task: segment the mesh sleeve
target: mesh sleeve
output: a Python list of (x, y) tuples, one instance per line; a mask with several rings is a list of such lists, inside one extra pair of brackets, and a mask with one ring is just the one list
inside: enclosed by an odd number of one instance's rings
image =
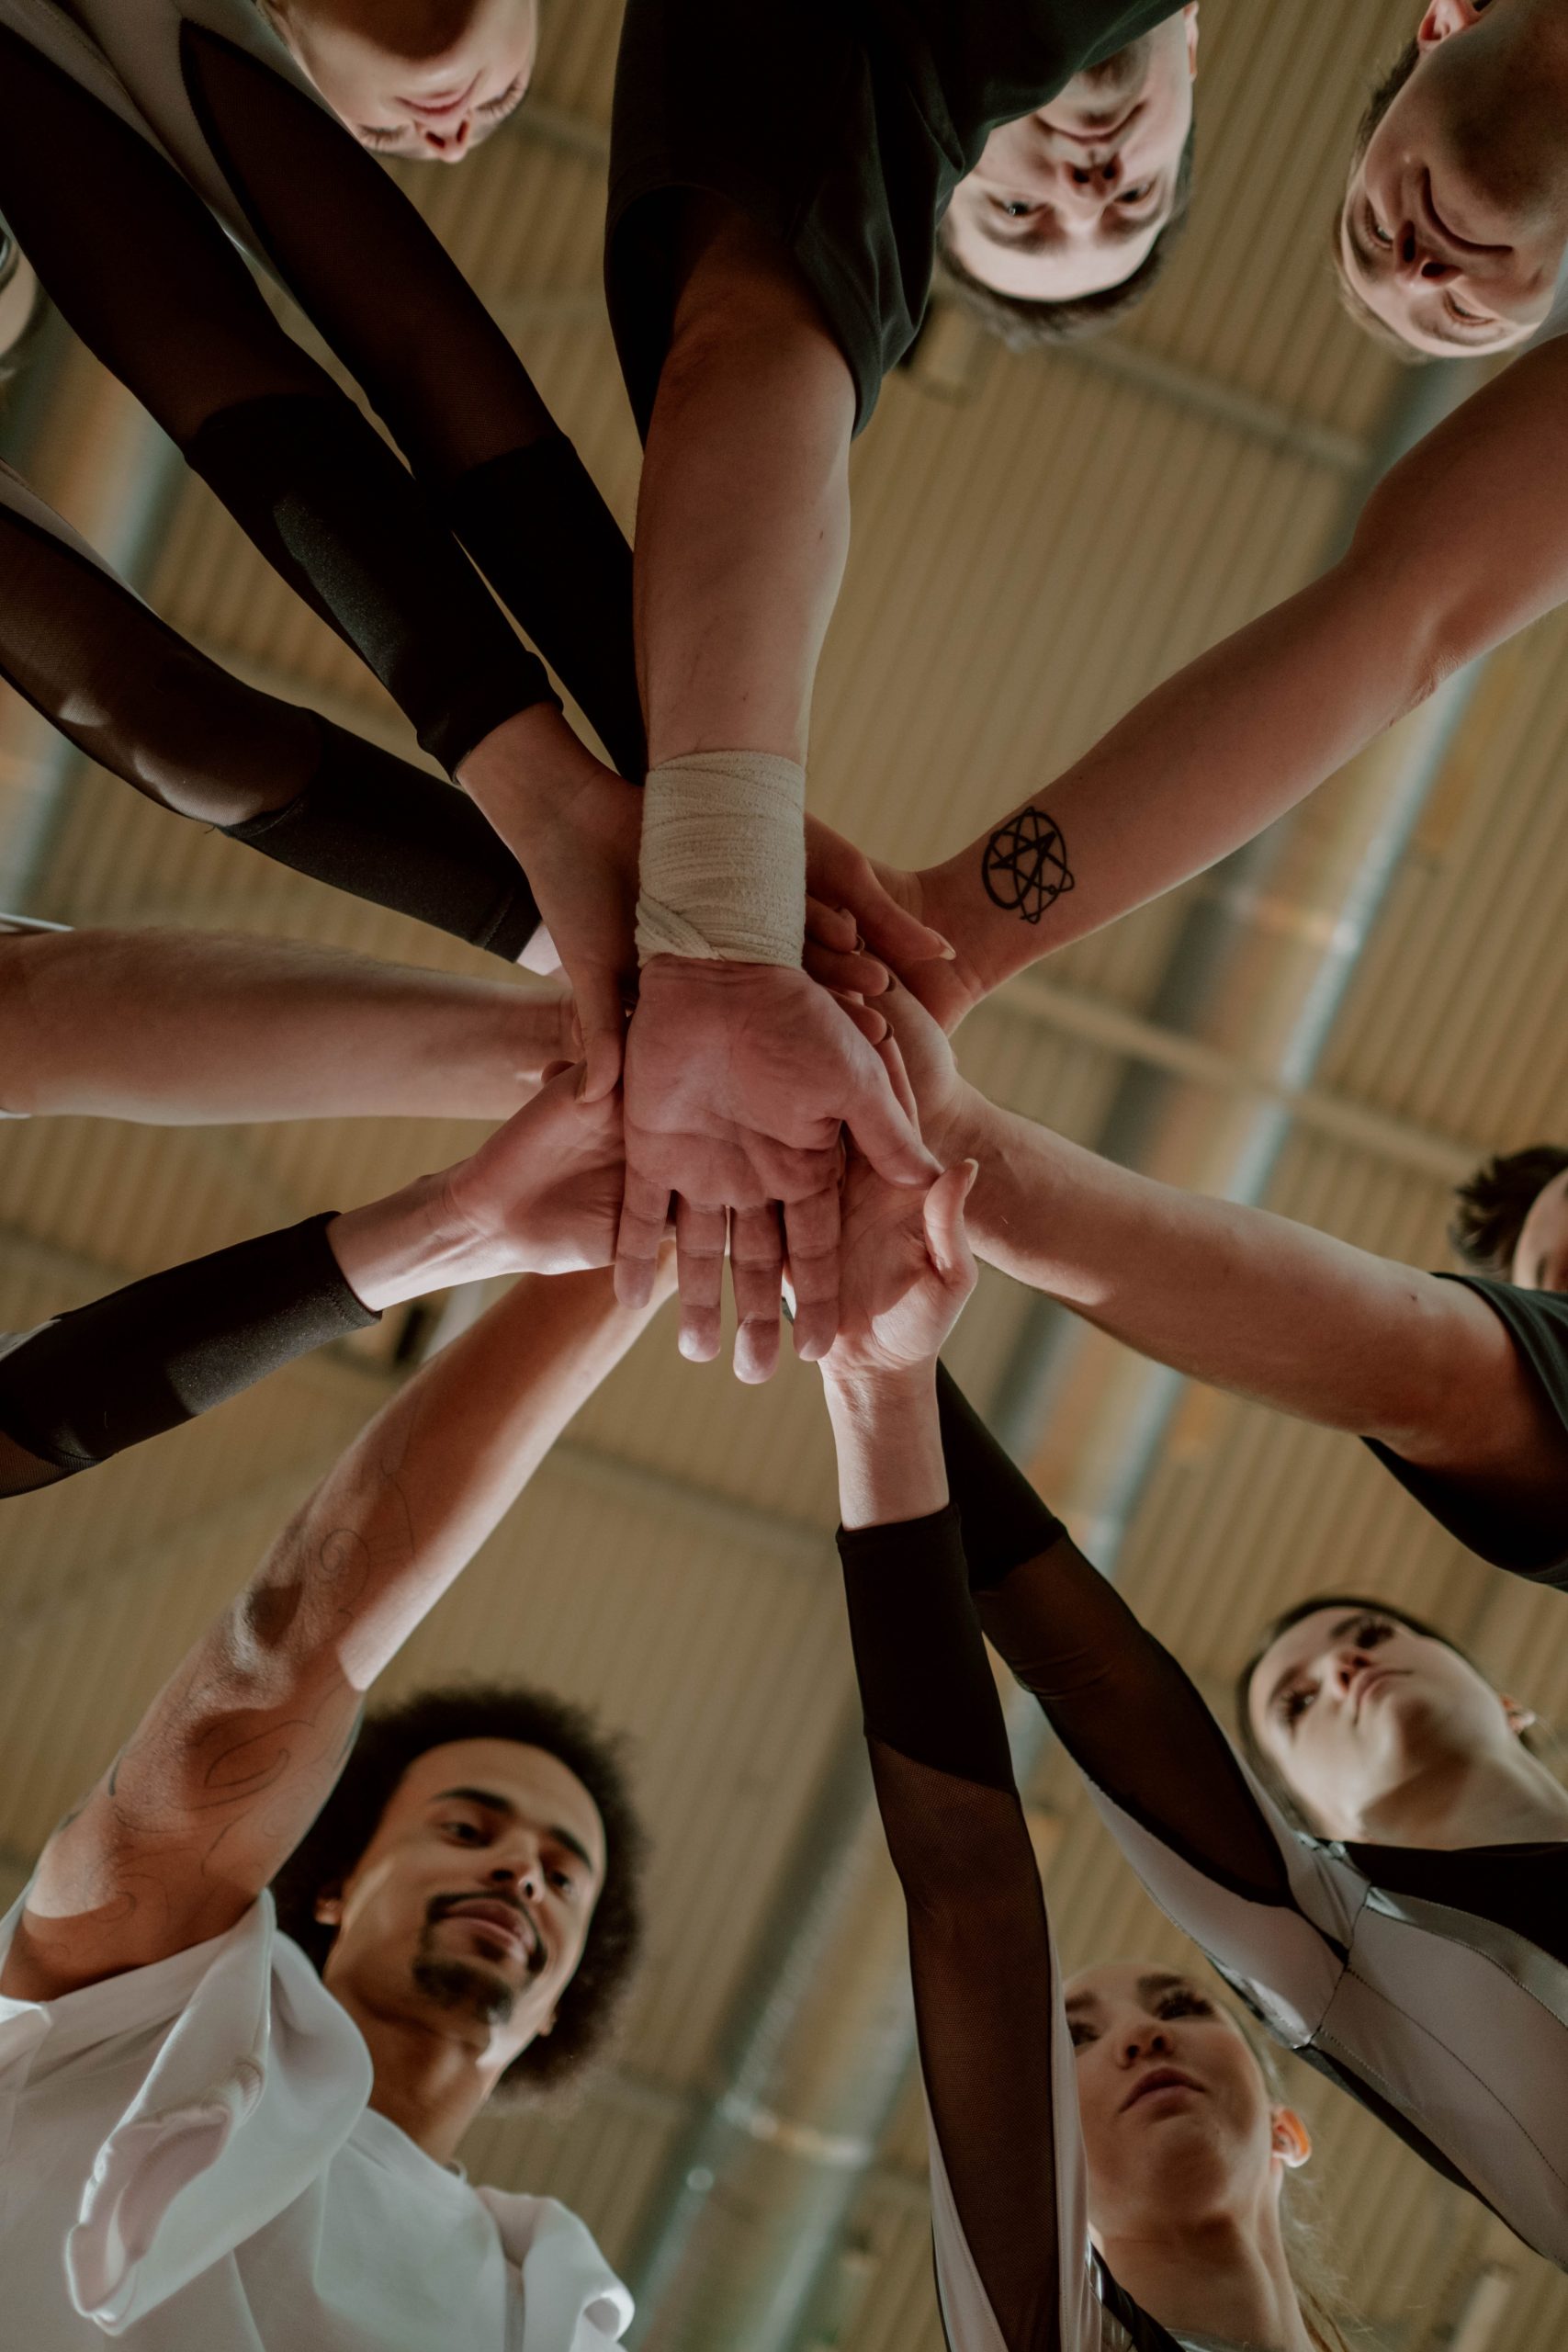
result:
[(934, 2140), (933, 2194), (944, 2309), (956, 2352), (1079, 2352), (1089, 2344), (1080, 2150), (1069, 2066), (1064, 2077), (1059, 1988), (1034, 1854), (1012, 1777), (1001, 1709), (968, 1593), (957, 1514), (951, 1509), (931, 1518), (839, 1537), (877, 1804), (906, 1900), (919, 2052)]
[[(407, 714), (424, 745), (450, 769), (502, 720), (551, 694), (540, 664), (520, 645), (426, 493), (331, 379), (277, 326), (239, 254), (195, 193), (144, 137), (8, 28), (0, 26), (0, 208), (51, 297), (89, 347), (141, 400), (279, 572), (360, 653)], [(357, 260), (367, 298), (382, 299), (384, 281)]]
[(244, 685), (175, 633), (97, 560), (9, 470), (0, 466), (0, 674), (87, 755), (164, 807), (221, 827), (276, 862), (515, 960), (537, 923), (537, 908), (519, 865), (472, 802), (448, 786), (306, 710)]
[(633, 654), (630, 553), (621, 531), (508, 342), (420, 215), (381, 168), (322, 109), (254, 55), (207, 28), (187, 23), (181, 28), (181, 70), (205, 138), (262, 251), (358, 383), (497, 591), (584, 710), (624, 775), (640, 778), (646, 761)]
[(22, 1491), (79, 1471), (203, 1413), (311, 1349), (380, 1319), (350, 1290), (324, 1236), (330, 1213), (153, 1275), (52, 1321), (13, 1343), (0, 1358), (0, 1494)]
[(962, 1519), (981, 1625), (1021, 1683), (1035, 1696), (1058, 1737), (1089, 1779), (1134, 1818), (1225, 1887), (1268, 1902), (1290, 1903), (1289, 1877), (1276, 1838), (1246, 1781), (1228, 1740), (1198, 1690), (1175, 1658), (1145, 1630), (1114, 1588), (1082, 1555), (943, 1368), (939, 1382), (944, 1452), (953, 1502)]

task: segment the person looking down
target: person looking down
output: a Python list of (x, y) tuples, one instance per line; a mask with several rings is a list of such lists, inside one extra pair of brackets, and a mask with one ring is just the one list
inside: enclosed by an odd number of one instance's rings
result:
[(501, 1520), (568, 1420), (623, 1355), (648, 1318), (618, 1306), (604, 1272), (525, 1278), (385, 1404), (166, 1682), (116, 1758), (51, 1834), (28, 1887), (0, 1925), (0, 2076), (8, 2112), (6, 2195), (0, 2223), (7, 2329), (38, 2352), (76, 2352), (128, 2330), (151, 2352), (201, 2352), (243, 2343), (275, 2352), (384, 2352), (388, 2345), (516, 2352), (584, 2352), (620, 2338), (631, 2304), (581, 2222), (552, 2200), (471, 2188), (452, 2161), (466, 2129), (498, 2087), (569, 2073), (590, 2051), (636, 1952), (640, 1837), (615, 1758), (571, 1708), (508, 1688), (430, 1695), (359, 1726), (364, 1695)]
[(1548, 318), (1568, 243), (1568, 23), (1555, 0), (1428, 0), (1414, 37), (1376, 88), (1359, 128), (1335, 234), (1335, 262), (1348, 310), (1366, 326), (1416, 356), (1437, 357), (1502, 353), (1525, 345)]
[[(924, 316), (942, 218), (1000, 125), (1039, 117), (1085, 75), (1145, 39), (1125, 124), (1102, 122), (1059, 183), (1110, 185), (1113, 132), (1141, 155), (1148, 121), (1149, 207), (1171, 203), (1190, 101), (1192, 14), (1167, 0), (994, 0), (961, 9), (925, 0), (850, 11), (822, 1), (738, 10), (719, 0), (631, 0), (623, 23), (614, 111), (605, 268), (611, 321), (632, 408), (645, 440), (634, 570), (634, 620), (649, 765), (642, 823), (637, 930), (640, 986), (626, 1048), (627, 1203), (618, 1261), (624, 1295), (637, 1299), (675, 1198), (682, 1275), (682, 1348), (698, 1359), (716, 1353), (724, 1235), (739, 1219), (756, 1329), (764, 1292), (776, 1299), (786, 1245), (796, 1287), (796, 1351), (818, 1358), (833, 1335), (840, 1136), (845, 1127), (890, 1180), (922, 1184), (934, 1172), (877, 1062), (861, 1051), (839, 1005), (802, 973), (807, 748), (815, 671), (847, 559), (850, 447)], [(1108, 207), (1095, 194), (1093, 232), (1071, 238), (1075, 254), (1102, 241)], [(1024, 147), (1052, 146), (1059, 136), (1033, 119), (1017, 134)], [(1126, 276), (1130, 247), (1118, 234), (1105, 279)], [(1063, 290), (1085, 285), (1063, 239)], [(1051, 173), (1034, 154), (1026, 177), (1035, 197)], [(1110, 193), (1110, 220), (1138, 212)], [(1152, 210), (1133, 243), (1157, 233)], [(1077, 96), (1062, 121), (1087, 121)]]
[(978, 1561), (995, 1545), (981, 1498), (949, 1484), (938, 1352), (976, 1281), (963, 1216), (974, 1163), (952, 1166), (925, 1196), (887, 1186), (854, 1159), (846, 1179), (840, 1331), (821, 1370), (838, 1458), (845, 1593), (876, 1801), (906, 1902), (919, 2060), (930, 2124), (933, 2242), (942, 2322), (950, 2352), (1344, 2352), (1337, 2323), (1294, 2271), (1287, 2200), (1289, 2177), (1310, 2158), (1311, 2140), (1231, 2017), (1189, 1969), (1131, 1960), (1092, 1967), (1063, 1981), (965, 1561), (972, 1504)]
[(523, 101), (533, 75), (537, 46), (537, 0), (257, 0), (257, 6), (328, 104), (362, 145), (383, 156), (457, 164), (497, 130)]

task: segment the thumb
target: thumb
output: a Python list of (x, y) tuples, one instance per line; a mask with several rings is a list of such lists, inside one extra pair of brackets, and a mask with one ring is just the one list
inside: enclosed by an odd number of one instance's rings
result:
[(939, 1164), (921, 1141), (915, 1125), (899, 1105), (886, 1069), (868, 1048), (859, 1066), (861, 1076), (855, 1093), (842, 1114), (843, 1122), (863, 1157), (885, 1181), (900, 1185), (926, 1185), (940, 1170)]
[(976, 1280), (976, 1267), (964, 1220), (964, 1204), (977, 1171), (977, 1162), (965, 1159), (945, 1171), (929, 1190), (923, 1204), (923, 1220), (927, 1248), (946, 1288), (967, 1294)]
[(580, 1099), (585, 1102), (599, 1102), (613, 1092), (621, 1074), (626, 1023), (617, 984), (612, 973), (596, 968), (580, 978), (575, 988), (577, 1013), (583, 1042), (585, 1074)]
[(868, 864), (863, 886), (858, 893), (854, 911), (865, 942), (875, 951), (897, 965), (953, 956), (954, 951), (943, 934), (901, 907)]

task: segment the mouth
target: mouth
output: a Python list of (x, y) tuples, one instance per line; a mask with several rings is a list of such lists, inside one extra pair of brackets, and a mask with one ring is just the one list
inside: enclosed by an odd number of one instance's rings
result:
[(485, 1898), (454, 1904), (442, 1912), (437, 1924), (458, 1919), (502, 1945), (521, 1960), (529, 1974), (536, 1974), (546, 1962), (543, 1940), (532, 1917), (525, 1911), (494, 1899)]
[(1405, 1679), (1403, 1670), (1384, 1668), (1370, 1670), (1363, 1674), (1357, 1685), (1354, 1710), (1354, 1720), (1358, 1723), (1369, 1691), (1376, 1687), (1387, 1684), (1397, 1679)]
[(1161, 2066), (1150, 2070), (1144, 2075), (1122, 2105), (1122, 2111), (1125, 2112), (1146, 2098), (1160, 2092), (1175, 2089), (1181, 2089), (1201, 2094), (1204, 2086), (1179, 2068)]
[(397, 101), (412, 114), (423, 119), (443, 119), (457, 113), (468, 106), (473, 97), (479, 79), (476, 75), (464, 89), (451, 96), (436, 96), (401, 97)]
[(1469, 240), (1453, 228), (1437, 206), (1429, 171), (1423, 170), (1416, 187), (1418, 207), (1428, 232), (1448, 244), (1458, 254), (1489, 254), (1503, 249)]
[(1102, 149), (1110, 153), (1114, 151), (1125, 137), (1138, 110), (1135, 105), (1112, 123), (1102, 126), (1074, 128), (1047, 119), (1046, 126), (1054, 134), (1076, 146), (1092, 150)]

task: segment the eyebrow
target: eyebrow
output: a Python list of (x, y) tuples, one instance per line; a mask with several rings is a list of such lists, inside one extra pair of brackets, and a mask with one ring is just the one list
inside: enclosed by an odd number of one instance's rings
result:
[[(519, 1809), (510, 1799), (497, 1792), (468, 1786), (447, 1789), (429, 1801), (431, 1804), (455, 1801), (468, 1802), (513, 1821), (522, 1819)], [(552, 1825), (546, 1834), (578, 1857), (592, 1872), (595, 1867), (592, 1857), (584, 1846), (573, 1834), (558, 1825)]]
[[(1168, 1991), (1190, 1988), (1190, 1980), (1179, 1973), (1157, 1971), (1141, 1974), (1136, 1981), (1135, 1989), (1138, 1998), (1146, 2002)], [(1100, 1996), (1090, 1989), (1066, 1996), (1064, 2006), (1067, 2016), (1100, 2006)]]

